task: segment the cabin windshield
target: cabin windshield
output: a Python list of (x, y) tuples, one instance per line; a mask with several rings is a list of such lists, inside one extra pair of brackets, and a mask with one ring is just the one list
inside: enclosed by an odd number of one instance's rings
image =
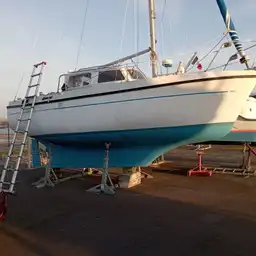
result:
[(69, 81), (70, 87), (80, 87), (88, 85), (91, 83), (91, 77), (92, 79), (91, 73), (84, 73), (84, 74), (73, 76), (71, 76)]
[(145, 79), (145, 76), (142, 74), (143, 73), (138, 70), (133, 68), (129, 69), (126, 70), (129, 72), (129, 73), (132, 79)]
[(100, 72), (98, 76), (98, 83), (103, 83), (107, 82), (120, 81), (125, 80), (125, 78), (121, 71), (122, 70), (108, 70), (106, 71)]

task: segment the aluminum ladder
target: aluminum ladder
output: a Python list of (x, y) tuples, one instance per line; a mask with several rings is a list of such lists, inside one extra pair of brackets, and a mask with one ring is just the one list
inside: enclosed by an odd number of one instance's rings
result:
[[(23, 153), (28, 135), (28, 132), (36, 100), (38, 94), (41, 81), (43, 73), (44, 66), (46, 65), (46, 62), (41, 62), (34, 65), (27, 90), (22, 105), (16, 127), (5, 164), (1, 175), (0, 182), (0, 192), (2, 191), (6, 193), (14, 194), (14, 189)], [(19, 141), (17, 144), (17, 134), (23, 134), (23, 138), (21, 144)], [(20, 147), (18, 156), (14, 156), (14, 147), (16, 146)], [(26, 127), (21, 130), (21, 126)], [(13, 166), (13, 161), (15, 163)]]

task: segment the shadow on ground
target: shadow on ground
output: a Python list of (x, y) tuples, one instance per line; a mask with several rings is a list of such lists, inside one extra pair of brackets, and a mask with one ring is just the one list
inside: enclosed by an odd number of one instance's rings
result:
[[(39, 172), (26, 171), (19, 176), (22, 182), (18, 187), (18, 196), (10, 198), (8, 219), (2, 226), (0, 230), (0, 241), (1, 255), (47, 255), (95, 255), (99, 256), (118, 255), (216, 255), (244, 255), (248, 256), (255, 255), (256, 246), (255, 242), (256, 228), (256, 202), (242, 199), (248, 197), (253, 185), (251, 180), (249, 185), (235, 184), (238, 189), (233, 194), (229, 191), (223, 196), (227, 184), (218, 185), (218, 191), (214, 191), (214, 182), (220, 182), (213, 179), (197, 179), (179, 176), (168, 176), (156, 173), (158, 179), (146, 180), (140, 187), (129, 190), (119, 190), (116, 196), (97, 195), (86, 192), (85, 189), (93, 185), (89, 179), (76, 180), (61, 184), (57, 188), (37, 189), (30, 186)], [(232, 207), (231, 211), (221, 207), (223, 203), (226, 207), (236, 196), (252, 209), (245, 214), (237, 213)], [(245, 204), (236, 207), (245, 208)], [(206, 192), (209, 186), (210, 193)], [(246, 191), (245, 187), (250, 187)]]

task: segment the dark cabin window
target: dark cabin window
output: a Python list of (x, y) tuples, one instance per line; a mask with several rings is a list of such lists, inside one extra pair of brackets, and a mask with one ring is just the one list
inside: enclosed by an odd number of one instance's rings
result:
[(91, 81), (91, 73), (86, 73), (82, 75), (83, 79), (82, 77), (82, 86), (89, 85)]
[(83, 76), (91, 79), (91, 73), (86, 73), (84, 74), (83, 75)]
[(98, 79), (98, 83), (101, 83), (113, 81), (120, 81), (125, 79), (121, 71), (119, 70), (109, 70), (111, 71), (106, 71), (99, 73)]

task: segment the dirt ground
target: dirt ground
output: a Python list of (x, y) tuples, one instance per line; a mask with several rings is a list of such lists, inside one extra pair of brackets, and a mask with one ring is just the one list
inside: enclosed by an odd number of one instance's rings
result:
[[(169, 162), (159, 170), (153, 169), (154, 179), (146, 179), (140, 186), (127, 190), (117, 190), (116, 196), (97, 195), (85, 191), (94, 184), (91, 179), (85, 178), (66, 182), (54, 188), (38, 189), (32, 187), (31, 183), (42, 174), (42, 171), (32, 170), (21, 172), (17, 188), (18, 194), (9, 198), (9, 204), (7, 220), (0, 225), (0, 255), (7, 256), (17, 255), (21, 256), (80, 255), (106, 256), (111, 255), (187, 255), (194, 256), (217, 255), (234, 256), (243, 255), (247, 256), (256, 255), (256, 178), (216, 174), (211, 177), (190, 177), (183, 175), (183, 171), (195, 166), (195, 151), (182, 148), (167, 154), (166, 158)], [(231, 164), (238, 164), (240, 160), (239, 150), (227, 149), (223, 146), (215, 146), (210, 154), (205, 157), (205, 164), (219, 164), (220, 161)]]

